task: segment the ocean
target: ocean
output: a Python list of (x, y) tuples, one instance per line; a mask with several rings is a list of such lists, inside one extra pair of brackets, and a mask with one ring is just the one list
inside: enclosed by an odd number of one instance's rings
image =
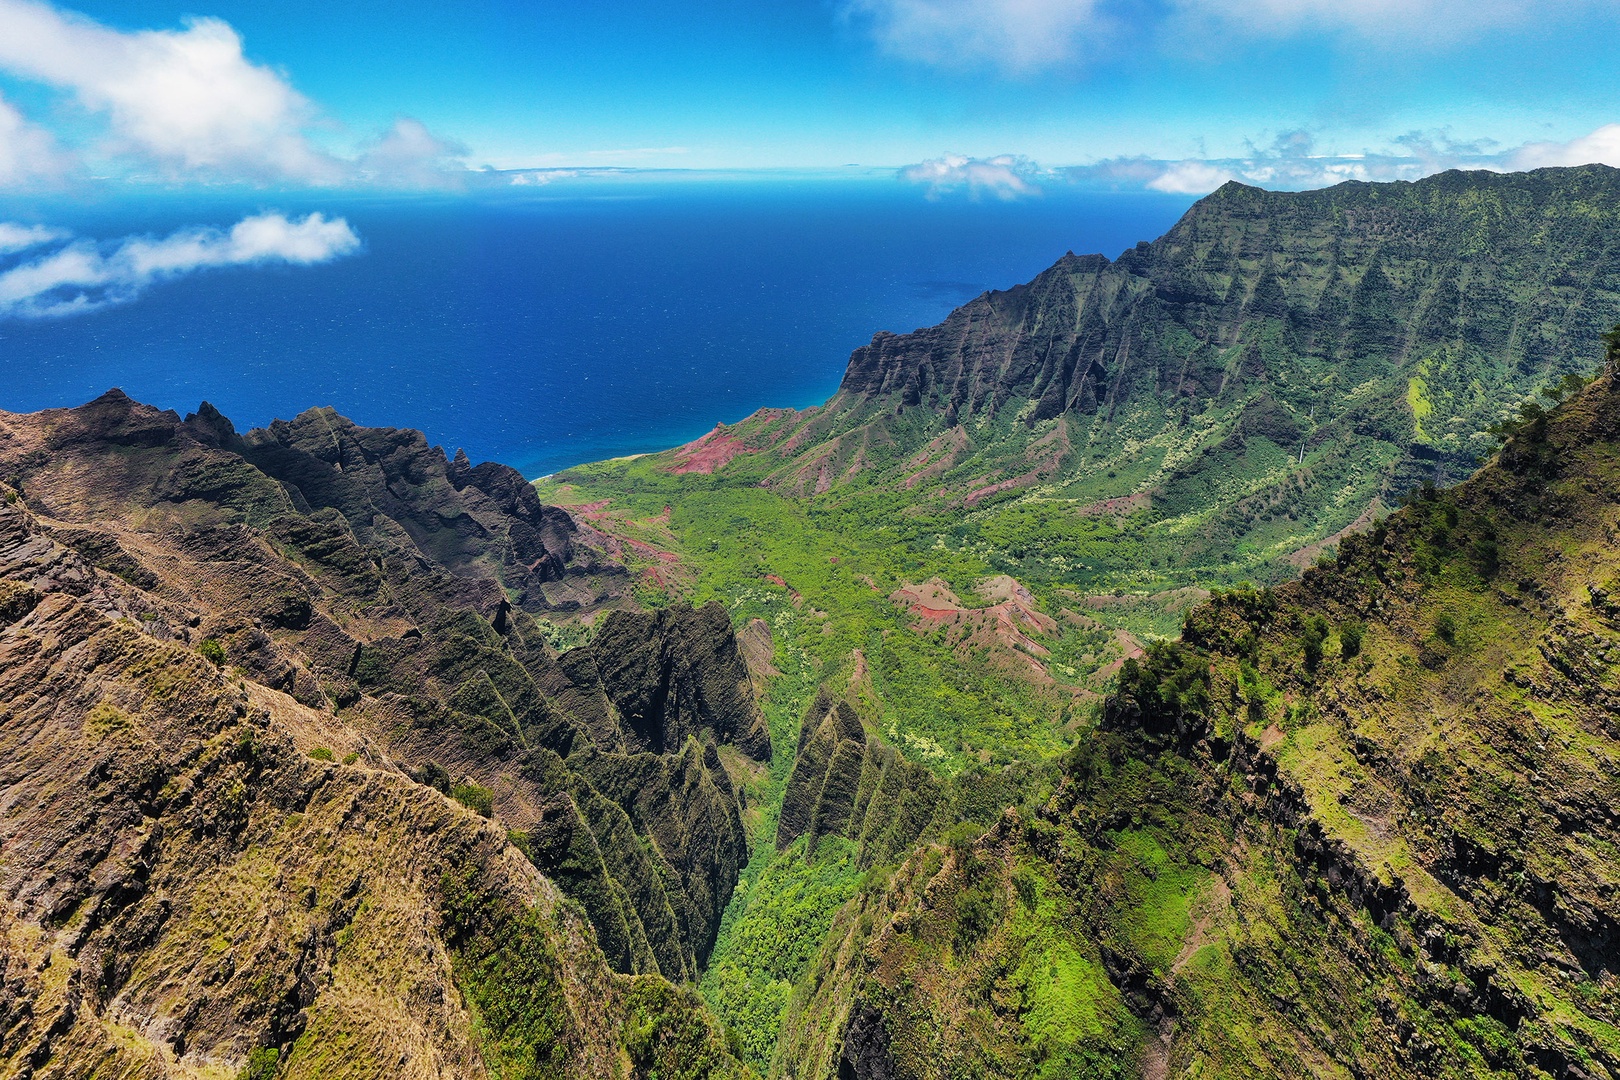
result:
[(41, 221), (105, 240), (202, 224), (227, 227), (245, 215), (273, 209), (296, 215), (316, 210), (346, 218), (365, 245), (357, 255), (314, 267), (254, 267), (200, 272), (158, 285), (129, 303), (62, 319), (0, 321), (0, 410), (23, 411), (78, 404), (116, 386), (138, 399), (185, 414), (207, 399), (244, 429), (327, 404), (362, 424), (420, 428), (435, 443), (540, 476), (580, 462), (667, 448), (764, 407), (817, 405), (835, 391), (849, 353), (880, 330), (903, 332), (934, 323), (979, 292), (1027, 281), (1069, 250), (1110, 255), (1164, 232), (1192, 203), (1186, 196), (1061, 190), (1014, 201), (927, 196), (895, 179), (665, 178), (566, 182), (520, 190), (412, 197), (338, 193), (131, 194), (49, 202), (0, 199), (0, 220)]

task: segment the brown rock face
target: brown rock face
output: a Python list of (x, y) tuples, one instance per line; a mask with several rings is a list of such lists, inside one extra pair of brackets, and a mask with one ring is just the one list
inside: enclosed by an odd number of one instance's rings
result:
[[(381, 1067), (398, 1076), (481, 1076), (480, 1053), (456, 985), (449, 935), (441, 922), (440, 877), (455, 869), (510, 905), (533, 910), (562, 969), (567, 1004), (560, 1014), (569, 1060), (586, 1073), (610, 1075), (617, 1056), (612, 981), (584, 923), (561, 906), (559, 893), (511, 849), (501, 831), (391, 768), (316, 762), (251, 696), (189, 648), (141, 631), (145, 597), (50, 540), (34, 519), (16, 506), (0, 507), (0, 575), (12, 600), (0, 625), (0, 897), (0, 1069), (18, 1076), (166, 1076), (243, 1060), (257, 1048), (278, 1050), (288, 1075), (331, 1075)], [(337, 719), (286, 702), (309, 736), (341, 745), (345, 736)], [(318, 1040), (301, 1035), (343, 1031), (345, 1069), (330, 1069)]]
[[(640, 1065), (618, 1042), (622, 992), (661, 1015), (687, 1016), (693, 1006), (664, 983), (617, 983), (610, 970), (694, 977), (747, 855), (738, 794), (720, 761), (719, 742), (767, 760), (771, 746), (726, 616), (718, 607), (643, 615), (626, 609), (622, 571), (583, 529), (505, 466), (449, 460), (416, 432), (361, 428), (323, 409), (242, 437), (210, 406), (183, 421), (112, 392), (81, 408), (0, 419), (0, 879), (6, 948), (0, 961), (0, 1071), (82, 1076), (90, 1059), (119, 1060), (115, 1075), (166, 1075), (275, 1048), (288, 1075), (482, 1075), (494, 1029), (474, 1038), (463, 999), (522, 960), (553, 971), (544, 1008), (562, 1074), (618, 1075)], [(534, 611), (603, 618), (597, 642), (558, 656)], [(488, 824), (444, 794), (494, 816)]]

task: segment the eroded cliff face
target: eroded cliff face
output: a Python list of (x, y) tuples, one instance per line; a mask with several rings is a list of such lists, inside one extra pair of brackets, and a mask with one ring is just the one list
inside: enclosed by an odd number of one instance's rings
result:
[(1547, 418), (1528, 417), (1491, 465), (1454, 491), (1427, 493), (1290, 586), (1223, 593), (1189, 615), (1182, 641), (1127, 664), (1100, 729), (1070, 754), (1060, 791), (1037, 812), (1011, 811), (981, 839), (925, 847), (840, 912), (806, 996), (790, 1009), (776, 1070), (795, 1077), (1100, 1076), (1620, 1077), (1616, 768), (1620, 763), (1614, 537), (1620, 529), (1620, 390), (1605, 378)]
[(858, 864), (866, 867), (898, 861), (928, 830), (953, 821), (948, 784), (866, 732), (852, 705), (822, 690), (813, 701), (802, 723), (797, 755), (780, 811), (775, 842), (782, 850), (804, 835), (807, 855), (813, 858), (818, 842), (829, 836), (842, 836), (859, 844)]
[(1425, 478), (1442, 485), (1462, 480), (1494, 445), (1485, 430), (1524, 395), (1568, 372), (1591, 370), (1593, 342), (1620, 317), (1620, 170), (1593, 166), (1506, 175), (1450, 172), (1412, 183), (1350, 183), (1311, 192), (1270, 192), (1231, 183), (1197, 203), (1172, 230), (1115, 258), (1067, 255), (1028, 284), (979, 296), (936, 325), (903, 335), (882, 332), (852, 354), (838, 395), (814, 410), (766, 410), (713, 436), (738, 447), (721, 473), (754, 475), (785, 494), (815, 495), (838, 489), (853, 498), (874, 484), (929, 510), (981, 509), (1013, 494), (1080, 517), (1113, 514), (1122, 500), (1166, 541), (1143, 557), (1225, 575), (1234, 555), (1247, 566), (1272, 563), (1355, 522), (1381, 498), (1384, 509)]
[[(158, 605), (150, 595), (61, 545), (8, 486), (0, 510), (0, 1025), (0, 1071), (38, 1077), (217, 1075), (483, 1077), (503, 1058), (529, 1061), (527, 1075), (644, 1076), (657, 1062), (636, 1028), (649, 1020), (721, 1062), (724, 1046), (695, 1003), (670, 986), (652, 987), (613, 975), (589, 925), (508, 841), (504, 830), (409, 777), (339, 718), (227, 673), (175, 638), (146, 631)], [(358, 745), (364, 757), (318, 761), (311, 750)]]
[[(126, 1025), (142, 1033), (129, 1045), (158, 1074), (271, 1047), (320, 1076), (382, 1060), (343, 1033), (375, 1031), (379, 1048), (403, 1031), (421, 1075), (479, 1075), (489, 1056), (556, 1040), (555, 1069), (607, 1076), (664, 1054), (654, 1044), (621, 1045), (619, 1004), (677, 1025), (718, 1061), (729, 1059), (695, 1003), (654, 975), (690, 980), (706, 955), (747, 851), (740, 798), (718, 751), (769, 759), (770, 741), (723, 609), (629, 610), (622, 572), (564, 512), (542, 505), (514, 471), (447, 458), (414, 432), (362, 429), (324, 410), (241, 438), (210, 408), (184, 421), (113, 392), (80, 409), (0, 417), (0, 464), (7, 542), (0, 592), (7, 816), (3, 844), (12, 952), (4, 1052), (21, 1067), (73, 1069), (62, 1037), (78, 1014), (112, 1018), (81, 1030), (96, 1054)], [(593, 643), (559, 655), (530, 611), (600, 618)], [(481, 1005), (477, 995), (544, 974), (562, 998)], [(518, 1027), (544, 1013), (544, 1030), (468, 1032), (468, 1000), (478, 1016), (505, 1009)], [(365, 1017), (319, 1013), (315, 999), (347, 1003)], [(449, 794), (494, 818), (471, 817)], [(363, 962), (366, 982), (339, 969)]]

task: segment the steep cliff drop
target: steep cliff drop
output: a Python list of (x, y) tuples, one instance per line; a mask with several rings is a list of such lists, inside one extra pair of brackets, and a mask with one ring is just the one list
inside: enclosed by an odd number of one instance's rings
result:
[[(740, 799), (717, 750), (768, 759), (771, 745), (723, 610), (632, 611), (618, 569), (564, 512), (542, 505), (515, 471), (448, 458), (414, 432), (360, 428), (324, 409), (243, 437), (207, 405), (185, 421), (112, 392), (80, 409), (0, 416), (0, 834), (4, 968), (0, 988), (0, 1061), (19, 1076), (190, 1076), (211, 1068), (290, 1076), (661, 1075), (675, 1063), (719, 1076), (741, 1073), (697, 998), (667, 981), (694, 977), (747, 854)], [(536, 613), (600, 619), (595, 642), (558, 655)]]

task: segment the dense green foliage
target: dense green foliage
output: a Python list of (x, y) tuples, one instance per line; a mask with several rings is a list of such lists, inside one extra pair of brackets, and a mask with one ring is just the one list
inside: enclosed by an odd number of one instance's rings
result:
[(474, 783), (465, 783), (452, 786), (450, 795), (458, 802), (486, 818), (492, 816), (494, 793), (488, 788)]
[(781, 1019), (793, 987), (809, 967), (839, 907), (856, 892), (864, 875), (855, 865), (853, 845), (836, 839), (819, 844), (815, 859), (805, 860), (802, 840), (769, 861), (740, 887), (700, 988), (714, 1010), (736, 1038), (746, 1060), (767, 1069), (776, 1048)]
[[(762, 618), (773, 634), (766, 707), (776, 750), (767, 776), (754, 781), (754, 849), (700, 985), (749, 1061), (840, 1076), (842, 1039), (953, 1075), (1137, 1075), (1190, 1066), (1198, 1075), (1304, 1075), (1359, 1056), (1401, 1075), (1505, 1075), (1529, 1044), (1503, 1006), (1435, 996), (1433, 979), (1473, 980), (1459, 954), (1419, 944), (1455, 911), (1435, 905), (1416, 855), (1380, 846), (1407, 821), (1347, 783), (1319, 802), (1312, 786), (1356, 771), (1326, 747), (1350, 677), (1389, 661), (1389, 606), (1424, 593), (1419, 615), (1401, 617), (1414, 677), (1448, 677), (1500, 627), (1477, 599), (1519, 572), (1508, 522), (1443, 490), (1501, 443), (1501, 470), (1543, 488), (1562, 476), (1556, 405), (1583, 390), (1595, 332), (1620, 312), (1620, 173), (1598, 168), (1510, 177), (1450, 174), (1413, 185), (1356, 185), (1292, 196), (1231, 187), (1201, 203), (1170, 234), (1115, 261), (1068, 257), (1029, 286), (977, 300), (939, 327), (857, 351), (840, 395), (820, 410), (762, 413), (713, 437), (737, 443), (714, 472), (677, 472), (679, 453), (582, 466), (538, 485), (543, 501), (577, 507), (625, 545), (643, 603), (719, 599), (740, 628)], [(821, 686), (855, 704), (867, 733), (943, 778), (939, 804), (912, 859), (863, 866), (865, 826), (822, 836), (807, 822), (870, 813), (882, 786), (848, 738), (822, 745), (790, 844), (771, 852), (805, 705)], [(920, 615), (902, 590), (936, 582), (975, 609), (981, 582), (1004, 573), (1028, 588), (1054, 628), (1002, 649), (948, 605)], [(998, 779), (1069, 748), (1064, 786), (1010, 793)], [(1293, 591), (1235, 584), (1284, 581), (1311, 565), (1308, 577), (1372, 599), (1302, 604)], [(1431, 821), (1440, 794), (1423, 787), (1428, 804), (1402, 793), (1414, 821)], [(1349, 757), (1374, 770), (1376, 737), (1356, 735)], [(1094, 729), (1092, 704), (1118, 671)], [(1020, 814), (981, 836), (1010, 803)]]

